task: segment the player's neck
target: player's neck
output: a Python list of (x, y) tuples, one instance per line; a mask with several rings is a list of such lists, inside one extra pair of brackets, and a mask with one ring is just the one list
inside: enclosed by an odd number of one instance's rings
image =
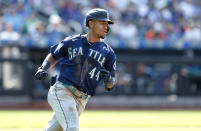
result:
[(90, 41), (90, 43), (99, 42), (100, 41), (100, 37), (98, 37), (94, 34), (90, 32), (88, 32), (86, 36), (89, 43)]

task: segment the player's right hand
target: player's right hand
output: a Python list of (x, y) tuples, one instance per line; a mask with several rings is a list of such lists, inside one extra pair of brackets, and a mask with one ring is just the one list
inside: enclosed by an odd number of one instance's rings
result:
[(100, 69), (100, 75), (101, 79), (105, 82), (110, 82), (112, 78), (111, 75), (110, 71), (109, 71), (105, 69)]
[(41, 80), (45, 79), (48, 75), (47, 71), (39, 68), (36, 73), (35, 76), (35, 77), (37, 80)]

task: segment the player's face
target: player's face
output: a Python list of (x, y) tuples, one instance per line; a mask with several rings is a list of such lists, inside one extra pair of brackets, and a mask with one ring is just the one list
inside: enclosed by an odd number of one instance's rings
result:
[(94, 32), (96, 36), (100, 38), (104, 39), (107, 33), (108, 27), (108, 23), (109, 22), (105, 21), (94, 20), (92, 26), (91, 27), (93, 31), (93, 34)]

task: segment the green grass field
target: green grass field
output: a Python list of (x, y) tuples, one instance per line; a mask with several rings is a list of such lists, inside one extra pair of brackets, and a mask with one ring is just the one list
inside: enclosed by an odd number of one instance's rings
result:
[[(80, 131), (201, 131), (201, 111), (155, 111), (86, 111), (81, 115), (80, 120)], [(0, 131), (41, 131), (46, 125), (51, 116), (52, 111), (29, 111), (25, 110), (15, 111), (8, 111), (2, 110), (0, 113)]]

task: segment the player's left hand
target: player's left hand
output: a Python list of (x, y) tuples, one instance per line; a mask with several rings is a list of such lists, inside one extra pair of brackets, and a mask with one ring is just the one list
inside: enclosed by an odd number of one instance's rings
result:
[(100, 78), (105, 82), (110, 82), (112, 78), (111, 75), (110, 71), (109, 71), (105, 69), (100, 69)]

